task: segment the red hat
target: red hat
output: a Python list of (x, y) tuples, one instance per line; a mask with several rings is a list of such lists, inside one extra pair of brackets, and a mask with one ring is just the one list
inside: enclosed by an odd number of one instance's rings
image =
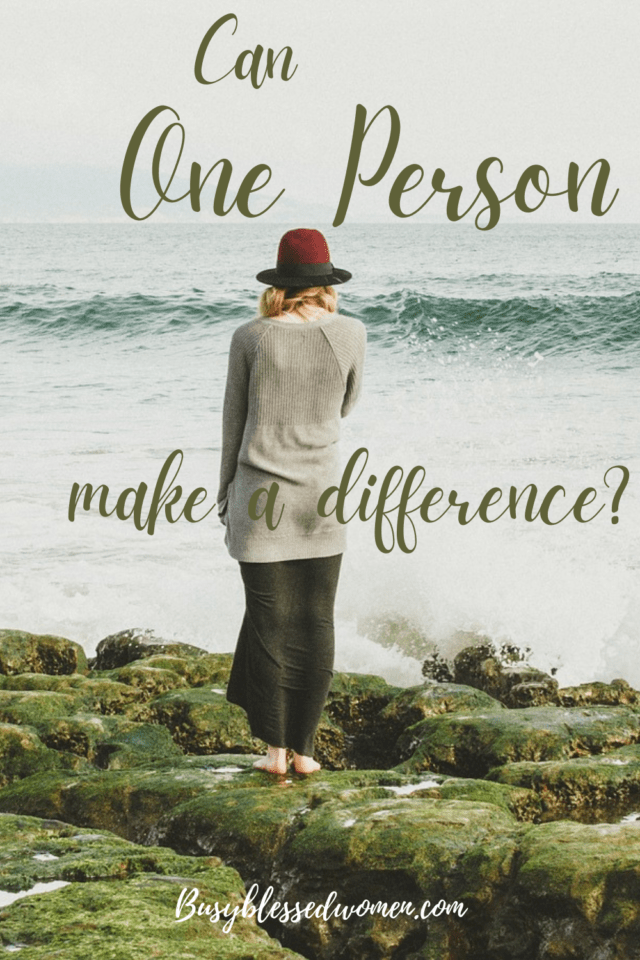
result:
[(259, 281), (280, 288), (302, 288), (314, 286), (329, 286), (346, 282), (353, 276), (350, 272), (332, 266), (327, 240), (319, 230), (302, 228), (288, 231), (281, 239), (279, 247), (276, 268), (263, 271), (256, 276)]

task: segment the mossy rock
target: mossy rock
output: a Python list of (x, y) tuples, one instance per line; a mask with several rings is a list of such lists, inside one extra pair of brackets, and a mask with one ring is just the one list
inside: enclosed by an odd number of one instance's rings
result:
[(2, 690), (0, 694), (0, 721), (17, 724), (36, 726), (38, 722), (47, 719), (71, 715), (82, 705), (82, 699), (75, 692), (65, 693), (39, 690), (33, 691), (24, 691)]
[(484, 691), (510, 708), (543, 705), (547, 703), (559, 703), (557, 681), (548, 674), (532, 666), (519, 657), (516, 648), (512, 648), (512, 657), (499, 655), (493, 644), (485, 640), (475, 645), (461, 650), (454, 659), (454, 678), (457, 683), (474, 687)]
[(640, 740), (640, 716), (632, 707), (564, 708), (547, 706), (503, 711), (477, 712), (462, 716), (454, 714), (428, 718), (408, 729), (399, 740), (399, 748), (407, 758), (400, 767), (409, 770), (429, 769), (469, 777), (484, 777), (492, 768), (515, 762), (557, 760), (606, 752)]
[(66, 757), (61, 757), (56, 751), (48, 749), (33, 728), (15, 724), (0, 723), (0, 788), (14, 781), (50, 770), (68, 769)]
[[(404, 783), (397, 790), (402, 796), (423, 797), (447, 800), (460, 800), (491, 804), (508, 812), (519, 820), (532, 822), (539, 820), (542, 812), (542, 803), (538, 794), (533, 790), (514, 784), (493, 783), (483, 779), (453, 778), (430, 774), (419, 779), (414, 775), (411, 779), (417, 782)], [(430, 782), (433, 777), (438, 778), (439, 782), (435, 783)], [(496, 785), (502, 789), (495, 791)]]
[[(273, 883), (277, 900), (323, 903), (334, 890), (339, 904), (398, 900), (421, 904), (424, 899), (463, 899), (477, 919), (447, 917), (431, 928), (411, 915), (393, 919), (379, 916), (326, 923), (315, 918), (304, 923), (304, 930), (285, 926), (283, 933), (297, 949), (309, 956), (355, 956), (396, 957), (414, 955), (409, 948), (427, 950), (416, 955), (454, 959), (445, 946), (450, 935), (456, 941), (464, 928), (484, 921), (485, 909), (506, 893), (517, 847), (518, 825), (508, 811), (487, 803), (387, 795), (373, 798), (373, 771), (328, 774), (320, 781), (312, 778), (305, 784), (291, 784), (288, 789), (230, 790), (200, 796), (174, 809), (159, 824), (153, 838), (187, 853), (205, 855), (214, 849), (226, 860), (263, 884)], [(377, 772), (378, 781), (390, 775)]]
[(349, 738), (341, 725), (335, 722), (331, 716), (324, 712), (321, 716), (316, 732), (314, 747), (314, 756), (323, 768), (330, 770), (341, 770), (356, 767), (356, 759), (357, 743), (355, 737)]
[(404, 729), (417, 723), (424, 718), (453, 713), (467, 713), (471, 711), (504, 710), (503, 704), (478, 689), (458, 684), (428, 681), (420, 685), (404, 689), (394, 697), (382, 713), (382, 718), (399, 732)]
[(40, 673), (31, 673), (25, 672), (0, 677), (0, 689), (18, 691), (47, 691), (67, 693), (72, 693), (86, 683), (88, 678), (84, 675), (76, 673), (67, 675), (52, 675)]
[(82, 826), (109, 830), (135, 842), (147, 842), (150, 833), (162, 816), (178, 805), (201, 794), (227, 788), (263, 786), (271, 781), (270, 776), (253, 769), (254, 756), (219, 755), (217, 756), (171, 757), (147, 767), (116, 768), (105, 771), (87, 768), (74, 775), (67, 772), (43, 772), (11, 784), (0, 791), (0, 811), (46, 817)]
[(150, 830), (163, 815), (174, 806), (207, 790), (207, 776), (201, 772), (176, 771), (173, 775), (160, 767), (156, 770), (123, 770), (82, 772), (78, 774), (46, 773), (25, 778), (6, 787), (0, 793), (0, 811), (46, 817), (75, 824), (79, 826), (111, 831), (130, 840), (143, 841)]
[(391, 698), (399, 693), (401, 688), (389, 685), (381, 676), (356, 673), (336, 672), (333, 678), (328, 697), (329, 702), (344, 698), (351, 698), (359, 702), (368, 699), (374, 699), (379, 702), (384, 701), (388, 702)]
[(153, 631), (137, 628), (131, 628), (106, 637), (99, 642), (96, 649), (96, 656), (92, 662), (93, 670), (107, 670), (124, 666), (129, 663), (155, 655), (164, 654), (186, 658), (205, 656), (207, 651), (199, 647), (189, 644), (156, 637)]
[[(367, 875), (382, 871), (397, 880), (402, 873), (414, 886), (415, 893), (426, 898), (440, 898), (448, 886), (453, 891), (460, 881), (460, 866), (464, 855), (480, 844), (488, 854), (493, 840), (497, 841), (500, 853), (495, 863), (494, 883), (500, 884), (508, 877), (512, 858), (515, 853), (518, 830), (513, 817), (505, 810), (484, 802), (396, 796), (382, 800), (374, 800), (353, 798), (352, 802), (328, 802), (310, 810), (286, 849), (286, 866), (295, 871), (303, 884), (313, 876), (344, 888), (345, 881), (361, 886), (362, 899), (366, 898)], [(511, 854), (505, 859), (505, 843)], [(468, 897), (472, 891), (467, 889), (463, 892)], [(360, 899), (354, 889), (354, 899)]]
[(328, 766), (332, 769), (350, 768), (371, 769), (386, 769), (395, 763), (393, 751), (395, 737), (390, 737), (386, 724), (380, 722), (381, 711), (398, 692), (399, 688), (389, 685), (379, 676), (350, 673), (335, 673), (324, 714), (333, 723), (338, 725), (343, 732), (341, 752), (341, 758), (334, 757), (330, 760), (326, 753), (322, 753), (318, 739), (316, 753), (323, 766)]
[(0, 815), (0, 888), (12, 892), (27, 889), (37, 882), (50, 882), (56, 880), (83, 882), (95, 880), (124, 879), (146, 871), (162, 874), (181, 873), (186, 870), (194, 874), (222, 864), (219, 858), (192, 862), (166, 848), (137, 845), (110, 832), (97, 833), (60, 821), (5, 813)]
[[(108, 680), (94, 680), (82, 678), (82, 682), (66, 686), (62, 683), (48, 690), (45, 685), (25, 683), (16, 688), (16, 678), (8, 678), (13, 681), (11, 688), (0, 690), (0, 721), (36, 725), (45, 720), (69, 716), (79, 712), (103, 715), (130, 714), (133, 720), (141, 713), (144, 696), (141, 691), (133, 687)], [(54, 680), (65, 678), (48, 678)], [(39, 675), (29, 675), (34, 678)]]
[(157, 668), (170, 670), (177, 673), (183, 677), (188, 686), (196, 687), (208, 684), (215, 686), (226, 687), (228, 683), (234, 655), (230, 653), (206, 653), (198, 657), (186, 657), (163, 655), (155, 655), (147, 659), (146, 663)]
[(617, 705), (631, 705), (640, 706), (640, 692), (632, 688), (627, 681), (620, 679), (614, 679), (609, 683), (596, 682), (580, 684), (576, 686), (563, 688), (558, 691), (560, 703), (564, 706)]
[(499, 783), (525, 787), (538, 793), (542, 806), (542, 818), (547, 820), (566, 818), (588, 823), (616, 820), (640, 807), (640, 745), (635, 744), (614, 750), (607, 754), (557, 761), (512, 763), (489, 772), (488, 779)]
[(66, 676), (50, 676), (42, 674), (20, 674), (12, 676), (5, 677), (3, 687), (4, 691), (47, 692), (61, 693), (74, 697), (77, 707), (86, 711), (109, 715), (136, 712), (136, 703), (143, 703), (145, 698), (143, 692), (125, 683), (120, 683), (105, 677), (86, 676), (77, 674)]
[(308, 806), (308, 798), (304, 790), (288, 789), (276, 789), (271, 783), (261, 787), (239, 789), (229, 788), (203, 793), (191, 800), (177, 806), (160, 820), (149, 836), (153, 841), (180, 851), (197, 855), (210, 855), (216, 849), (226, 862), (231, 863), (244, 874), (267, 882), (270, 873), (267, 863), (273, 864), (285, 843), (289, 840), (298, 817)]
[[(414, 857), (412, 849), (418, 841), (415, 825), (406, 820), (408, 811), (426, 810), (431, 832), (437, 829), (434, 810), (459, 808), (466, 810), (465, 817), (475, 808), (478, 812), (477, 829), (482, 833), (482, 822), (495, 816), (502, 829), (506, 823), (510, 835), (515, 827), (515, 819), (508, 809), (509, 791), (493, 790), (496, 785), (484, 784), (483, 800), (475, 802), (451, 799), (457, 790), (461, 795), (466, 787), (462, 782), (451, 783), (447, 801), (425, 796), (429, 787), (418, 778), (377, 771), (324, 772), (313, 777), (282, 778), (277, 785), (272, 782), (261, 788), (250, 782), (242, 790), (235, 784), (201, 794), (194, 799), (180, 804), (164, 817), (153, 832), (154, 843), (159, 841), (183, 852), (204, 854), (217, 848), (224, 858), (262, 875), (294, 843), (300, 855), (297, 869), (304, 874), (307, 868), (316, 873), (330, 869), (331, 843), (350, 845), (348, 829), (358, 821), (351, 819), (355, 810), (386, 810), (385, 815), (404, 836), (402, 843), (397, 837), (389, 839), (389, 851), (398, 843), (404, 844), (402, 856)], [(317, 823), (316, 811), (327, 811), (328, 823), (317, 831), (319, 835), (306, 833), (309, 823)], [(323, 847), (319, 836), (323, 830), (326, 834)], [(474, 785), (478, 793), (483, 789), (480, 783)], [(465, 818), (464, 823), (471, 829), (471, 821)], [(446, 789), (442, 781), (435, 787)], [(381, 823), (384, 816), (373, 818)], [(499, 802), (486, 802), (489, 797)], [(379, 869), (388, 869), (380, 862)]]
[(134, 722), (122, 717), (96, 716), (78, 713), (73, 716), (42, 721), (36, 726), (42, 742), (52, 749), (65, 751), (82, 756), (102, 769), (116, 769), (149, 764), (159, 759), (166, 759), (181, 754), (180, 749), (173, 740), (168, 730), (161, 726)]
[(0, 629), (0, 673), (9, 675), (27, 672), (58, 675), (63, 674), (86, 673), (88, 669), (86, 656), (81, 645), (65, 638), (49, 635), (33, 634), (17, 630)]
[(4, 910), (0, 922), (0, 937), (8, 949), (26, 949), (33, 960), (51, 960), (54, 956), (66, 960), (149, 960), (153, 958), (208, 960), (302, 960), (301, 955), (283, 947), (252, 921), (243, 919), (240, 912), (233, 925), (234, 939), (222, 929), (225, 920), (213, 925), (205, 915), (177, 924), (175, 920), (176, 903), (182, 891), (198, 890), (197, 905), (229, 904), (229, 912), (242, 907), (245, 896), (239, 876), (233, 884), (220, 875), (221, 867), (206, 874), (169, 876), (146, 873), (119, 883), (101, 881), (74, 884), (55, 891), (20, 899)]
[(89, 677), (79, 691), (82, 697), (83, 710), (110, 716), (125, 714), (131, 719), (137, 719), (144, 708), (145, 696), (143, 691), (136, 687), (112, 680)]
[(264, 744), (252, 736), (244, 710), (228, 702), (222, 689), (202, 688), (174, 690), (157, 698), (148, 704), (146, 716), (153, 722), (162, 724), (167, 727), (176, 742), (186, 753), (211, 754), (223, 752), (236, 753), (261, 753)]
[(183, 676), (173, 670), (148, 664), (147, 660), (141, 660), (113, 670), (94, 672), (93, 676), (97, 681), (98, 677), (103, 681), (113, 681), (121, 685), (135, 688), (141, 695), (141, 700), (146, 701), (176, 688), (186, 688), (187, 683)]
[[(147, 960), (151, 957), (200, 958), (221, 957), (230, 960), (246, 960), (249, 956), (262, 960), (294, 960), (300, 956), (283, 948), (240, 911), (246, 894), (237, 871), (222, 865), (218, 858), (187, 858), (166, 849), (141, 847), (108, 834), (94, 835), (63, 823), (8, 815), (0, 816), (0, 885), (6, 890), (30, 889), (34, 884), (60, 881), (70, 884), (60, 889), (23, 898), (4, 908), (0, 916), (0, 940), (7, 949), (27, 949), (29, 956), (46, 958), (59, 955), (70, 960), (85, 960), (89, 956), (114, 960)], [(205, 915), (176, 924), (176, 905), (180, 892), (198, 890), (196, 903), (230, 905), (230, 912), (238, 908), (231, 935), (222, 929), (225, 919), (213, 925)], [(184, 908), (181, 915), (189, 916), (189, 908)]]
[[(544, 930), (550, 956), (613, 957), (635, 957), (640, 939), (640, 825), (636, 823), (585, 825), (563, 821), (530, 828), (520, 841), (517, 868), (513, 878), (515, 896), (521, 902), (526, 901), (540, 931)], [(574, 918), (573, 932), (568, 924), (557, 923), (559, 917)]]
[(108, 679), (137, 687), (144, 691), (147, 698), (157, 696), (172, 689), (182, 687), (197, 687), (208, 685), (225, 688), (228, 682), (233, 658), (233, 654), (204, 654), (198, 657), (184, 657), (165, 655), (153, 655), (110, 670), (93, 671), (92, 676)]

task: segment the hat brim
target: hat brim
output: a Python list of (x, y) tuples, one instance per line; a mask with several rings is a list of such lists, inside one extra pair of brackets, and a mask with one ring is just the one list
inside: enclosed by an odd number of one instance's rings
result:
[(352, 279), (352, 274), (348, 271), (334, 266), (329, 274), (303, 277), (299, 275), (288, 277), (274, 269), (264, 270), (257, 275), (256, 279), (261, 282), (274, 287), (286, 289), (301, 289), (320, 286), (332, 286), (344, 283)]

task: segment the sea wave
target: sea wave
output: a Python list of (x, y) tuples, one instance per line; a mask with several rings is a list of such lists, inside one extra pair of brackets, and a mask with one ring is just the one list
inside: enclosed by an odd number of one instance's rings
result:
[[(453, 352), (470, 343), (539, 351), (547, 356), (578, 353), (587, 350), (600, 355), (640, 348), (640, 291), (614, 296), (572, 295), (465, 298), (427, 295), (408, 287), (369, 297), (345, 296), (342, 301), (344, 312), (360, 317), (368, 326), (370, 340), (382, 347), (409, 342), (414, 346), (438, 347), (443, 353)], [(78, 296), (71, 288), (3, 286), (0, 290), (0, 336), (13, 339), (25, 336), (36, 339), (49, 333), (62, 338), (98, 334), (135, 338), (153, 333), (154, 337), (188, 328), (193, 334), (226, 328), (255, 314), (255, 294), (243, 291), (213, 299), (197, 288), (180, 295), (152, 296), (147, 294)]]
[(375, 298), (362, 304), (358, 314), (368, 325), (370, 339), (387, 345), (405, 339), (420, 343), (440, 343), (445, 350), (456, 351), (463, 342), (493, 343), (498, 346), (540, 351), (546, 355), (579, 353), (586, 349), (596, 353), (608, 353), (640, 346), (640, 293), (635, 292), (620, 296), (574, 296), (495, 298), (469, 299), (426, 296), (407, 289)]

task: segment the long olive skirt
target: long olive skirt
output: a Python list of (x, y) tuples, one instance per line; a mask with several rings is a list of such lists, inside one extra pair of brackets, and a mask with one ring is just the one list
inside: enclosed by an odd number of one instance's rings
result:
[(246, 609), (235, 653), (226, 699), (245, 708), (253, 735), (275, 747), (287, 747), (304, 756), (312, 756), (315, 734), (333, 676), (334, 648), (334, 606), (342, 555), (328, 557), (261, 563), (239, 562), (246, 595)]

